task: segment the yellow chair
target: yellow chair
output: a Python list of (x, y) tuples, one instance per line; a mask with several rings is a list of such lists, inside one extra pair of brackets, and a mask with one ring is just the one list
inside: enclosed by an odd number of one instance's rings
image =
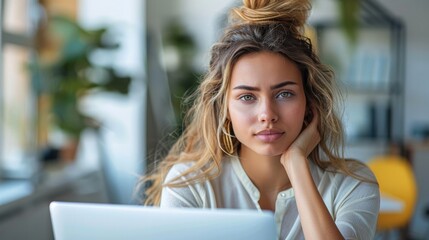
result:
[(374, 158), (368, 162), (368, 165), (375, 175), (378, 181), (381, 195), (401, 201), (403, 208), (399, 211), (392, 212), (386, 211), (387, 212), (380, 211), (377, 226), (378, 231), (385, 231), (395, 229), (404, 229), (409, 222), (413, 214), (415, 208), (417, 197), (417, 186), (412, 167), (408, 161), (401, 156), (393, 155), (388, 155), (384, 156), (379, 156)]

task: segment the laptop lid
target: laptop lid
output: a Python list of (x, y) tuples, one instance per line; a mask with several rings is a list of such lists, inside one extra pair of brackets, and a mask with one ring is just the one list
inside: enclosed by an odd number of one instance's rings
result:
[(277, 233), (273, 213), (267, 211), (220, 209), (213, 210), (207, 209), (181, 208), (165, 209), (132, 205), (122, 205), (83, 203), (51, 202), (50, 207), (51, 217), (55, 240), (92, 240), (96, 239), (111, 240), (123, 239), (130, 240), (165, 240), (169, 239), (182, 240), (196, 239), (215, 240), (231, 240), (244, 239), (248, 240), (277, 239)]

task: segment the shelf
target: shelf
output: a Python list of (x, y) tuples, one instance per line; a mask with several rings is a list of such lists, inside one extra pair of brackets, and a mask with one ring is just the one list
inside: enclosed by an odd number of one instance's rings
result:
[(346, 132), (353, 139), (359, 139), (348, 143), (351, 146), (362, 145), (360, 139), (368, 137), (369, 143), (365, 148), (370, 148), (374, 145), (379, 145), (378, 139), (387, 143), (404, 144), (404, 100), (405, 32), (402, 20), (396, 17), (376, 1), (372, 0), (360, 0), (361, 7), (358, 14), (358, 38), (353, 44), (346, 38), (338, 20), (324, 19), (312, 23), (317, 33), (319, 54), (323, 62), (333, 68), (342, 91), (342, 98), (345, 102), (340, 104), (344, 107), (343, 122)]

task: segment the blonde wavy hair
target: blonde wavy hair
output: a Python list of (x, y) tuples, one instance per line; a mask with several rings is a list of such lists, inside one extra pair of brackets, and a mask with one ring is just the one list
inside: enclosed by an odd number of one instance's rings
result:
[[(223, 134), (227, 134), (223, 127), (227, 117), (226, 95), (229, 87), (231, 71), (235, 64), (243, 55), (256, 52), (266, 51), (280, 54), (296, 63), (301, 72), (308, 105), (316, 111), (320, 119), (318, 128), (320, 132), (321, 140), (318, 145), (308, 157), (323, 169), (332, 169), (363, 180), (363, 177), (356, 175), (353, 170), (343, 157), (343, 130), (341, 122), (337, 114), (336, 107), (338, 90), (335, 83), (333, 71), (328, 67), (322, 64), (313, 50), (310, 40), (303, 35), (303, 29), (311, 7), (310, 0), (243, 0), (243, 6), (231, 10), (230, 24), (219, 41), (212, 46), (208, 72), (191, 98), (193, 103), (185, 118), (185, 130), (172, 147), (165, 158), (161, 160), (152, 172), (141, 179), (137, 189), (146, 186), (144, 193), (144, 205), (159, 205), (161, 196), (162, 187), (180, 187), (197, 182), (215, 178), (221, 171), (221, 162), (227, 154), (226, 147), (222, 140)], [(186, 162), (193, 162), (192, 167), (168, 183), (164, 183), (165, 177), (173, 165)], [(235, 155), (240, 145), (236, 138), (232, 138)], [(186, 182), (180, 181), (181, 176), (192, 175)]]

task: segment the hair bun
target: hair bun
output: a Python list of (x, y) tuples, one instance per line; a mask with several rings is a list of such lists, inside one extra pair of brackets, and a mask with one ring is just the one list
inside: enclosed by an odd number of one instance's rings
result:
[(303, 27), (308, 17), (309, 13), (311, 9), (311, 5), (310, 0), (243, 0), (243, 6), (233, 9), (232, 14), (233, 19), (239, 22), (250, 23), (267, 23), (278, 22), (288, 24), (295, 28), (299, 28)]

